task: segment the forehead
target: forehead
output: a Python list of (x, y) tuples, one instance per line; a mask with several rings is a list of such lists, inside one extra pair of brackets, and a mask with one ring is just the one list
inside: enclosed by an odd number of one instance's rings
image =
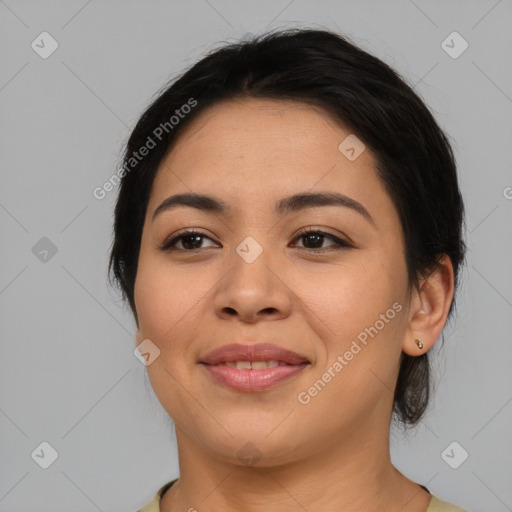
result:
[[(282, 159), (293, 160), (311, 155), (312, 159), (318, 159), (321, 153), (336, 154), (339, 142), (350, 134), (350, 130), (334, 119), (333, 115), (324, 109), (297, 101), (247, 98), (220, 102), (200, 113), (180, 135), (170, 155), (170, 161), (182, 160), (191, 157), (203, 156), (207, 152), (214, 153), (219, 157), (245, 157), (260, 161), (268, 160), (271, 156), (257, 149), (263, 147), (272, 152), (272, 158), (279, 154)], [(193, 148), (199, 153), (190, 154)]]
[(255, 205), (269, 198), (272, 204), (282, 196), (319, 189), (330, 190), (349, 195), (361, 202), (370, 202), (379, 207), (375, 194), (386, 195), (375, 171), (375, 159), (368, 147), (352, 162), (340, 150), (340, 146), (349, 136), (354, 137), (350, 130), (322, 108), (291, 100), (244, 99), (215, 104), (199, 114), (182, 132), (173, 148), (161, 163), (154, 183), (151, 201), (153, 206), (174, 192), (214, 193), (230, 202)]

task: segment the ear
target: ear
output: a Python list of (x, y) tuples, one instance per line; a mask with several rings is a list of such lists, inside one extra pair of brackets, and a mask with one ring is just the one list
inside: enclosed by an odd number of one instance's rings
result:
[[(443, 255), (436, 269), (432, 274), (420, 281), (419, 291), (413, 291), (409, 313), (409, 322), (402, 348), (403, 352), (411, 356), (419, 356), (431, 349), (440, 336), (445, 325), (454, 293), (454, 276), (453, 267), (450, 259), (447, 255)], [(421, 349), (417, 346), (416, 339), (420, 340), (423, 345)]]

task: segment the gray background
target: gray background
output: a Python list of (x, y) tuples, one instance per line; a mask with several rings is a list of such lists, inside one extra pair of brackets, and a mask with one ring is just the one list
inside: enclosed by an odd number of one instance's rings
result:
[[(392, 459), (400, 470), (438, 495), (471, 511), (500, 512), (512, 509), (512, 470), (511, 453), (512, 385), (510, 376), (512, 315), (512, 199), (511, 145), (512, 137), (512, 1), (505, 1), (244, 1), (226, 0), (156, 1), (0, 1), (0, 102), (1, 106), (0, 259), (0, 433), (0, 511), (133, 511), (151, 499), (159, 486), (179, 474), (173, 426), (153, 393), (144, 367), (134, 355), (134, 323), (128, 310), (106, 283), (106, 267), (111, 234), (112, 211), (117, 188), (100, 201), (91, 194), (117, 169), (122, 145), (151, 96), (169, 79), (184, 70), (215, 44), (274, 27), (325, 27), (340, 31), (402, 73), (429, 106), (453, 141), (467, 213), (468, 264), (463, 272), (456, 319), (445, 330), (445, 343), (433, 349), (437, 391), (426, 418), (408, 437), (395, 430), (392, 436)], [(47, 469), (42, 469), (30, 455), (45, 440), (58, 452), (58, 459)], [(43, 60), (30, 45), (45, 30), (60, 44), (51, 56)], [(454, 470), (440, 455), (454, 440), (470, 454), (466, 461)], [(440, 44), (456, 30), (470, 45), (457, 59), (449, 56)], [(49, 244), (49, 239), (58, 252), (41, 253)], [(461, 457), (458, 447), (452, 458)]]

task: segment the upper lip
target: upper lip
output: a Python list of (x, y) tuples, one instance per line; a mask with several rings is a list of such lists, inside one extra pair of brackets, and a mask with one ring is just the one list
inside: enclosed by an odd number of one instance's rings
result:
[(290, 364), (296, 364), (309, 363), (309, 359), (290, 350), (279, 347), (279, 346), (267, 343), (251, 344), (253, 345), (235, 344), (225, 345), (208, 353), (200, 362), (211, 365), (228, 362), (243, 361), (266, 361), (273, 360)]

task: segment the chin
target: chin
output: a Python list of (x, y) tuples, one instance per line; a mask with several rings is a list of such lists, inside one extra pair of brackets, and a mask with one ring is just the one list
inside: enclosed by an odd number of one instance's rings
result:
[(254, 467), (274, 467), (294, 462), (304, 457), (311, 442), (293, 436), (293, 429), (289, 432), (281, 426), (276, 429), (277, 421), (272, 428), (262, 428), (242, 426), (236, 428), (227, 424), (226, 429), (229, 434), (221, 428), (219, 435), (213, 437), (211, 430), (201, 435), (201, 444), (215, 457), (228, 463), (241, 466)]

